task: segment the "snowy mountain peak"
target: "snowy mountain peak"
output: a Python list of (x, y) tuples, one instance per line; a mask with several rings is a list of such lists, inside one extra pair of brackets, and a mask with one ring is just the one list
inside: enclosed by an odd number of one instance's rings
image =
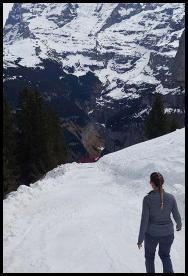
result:
[[(184, 3), (86, 3), (15, 3), (4, 28), (4, 62), (5, 66), (10, 66), (17, 61), (19, 65), (32, 67), (41, 66), (44, 59), (54, 59), (60, 63), (64, 69), (73, 67), (75, 75), (83, 75), (89, 70), (93, 70), (103, 83), (108, 79), (113, 87), (113, 90), (118, 88), (118, 80), (128, 84), (145, 82), (151, 84), (160, 85), (160, 75), (164, 74), (163, 83), (167, 84), (169, 79), (168, 64), (169, 59), (175, 56), (179, 44), (178, 42), (184, 27)], [(122, 91), (122, 95), (126, 96), (121, 85)], [(167, 63), (163, 65), (164, 59), (167, 59)], [(158, 69), (159, 65), (159, 58), (161, 70)], [(107, 90), (112, 90), (110, 85)], [(155, 59), (155, 65), (151, 62)], [(113, 99), (113, 94), (109, 94)]]

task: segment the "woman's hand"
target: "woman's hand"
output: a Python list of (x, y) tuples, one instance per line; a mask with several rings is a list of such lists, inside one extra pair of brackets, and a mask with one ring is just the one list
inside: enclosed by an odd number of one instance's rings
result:
[(142, 243), (138, 244), (140, 243), (137, 243), (139, 250), (142, 246)]
[(180, 225), (176, 225), (176, 231), (180, 231), (182, 227)]

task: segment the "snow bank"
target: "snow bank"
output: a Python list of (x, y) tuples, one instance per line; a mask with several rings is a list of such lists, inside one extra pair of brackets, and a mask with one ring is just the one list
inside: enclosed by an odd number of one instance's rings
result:
[[(172, 189), (173, 185), (177, 183), (184, 185), (185, 181), (184, 174), (185, 170), (184, 166), (185, 150), (185, 129), (179, 129), (174, 132), (142, 143), (137, 144), (116, 152), (107, 155), (100, 159), (99, 163), (104, 164), (110, 168), (114, 171), (127, 179), (134, 180), (138, 181), (139, 180), (144, 184), (148, 182), (148, 176), (151, 171), (157, 171), (161, 172), (166, 180), (165, 183), (168, 189)], [(145, 189), (148, 189), (147, 185)]]
[(114, 174), (121, 178), (125, 178), (129, 182), (125, 185), (129, 185), (133, 182), (137, 184), (133, 188), (137, 189), (140, 193), (144, 195), (148, 190), (150, 188), (149, 183), (149, 175), (154, 171), (159, 171), (164, 177), (166, 190), (175, 194), (181, 194), (181, 200), (180, 204), (183, 203), (182, 210), (184, 216), (184, 207), (185, 185), (185, 129), (179, 129), (174, 132), (148, 141), (131, 146), (123, 150), (118, 151), (111, 154), (107, 155), (100, 159), (99, 163), (104, 166), (112, 170)]

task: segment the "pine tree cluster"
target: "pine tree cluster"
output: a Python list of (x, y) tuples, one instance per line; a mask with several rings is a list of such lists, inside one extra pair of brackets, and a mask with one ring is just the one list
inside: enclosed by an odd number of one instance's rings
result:
[(21, 184), (25, 184), (27, 185), (40, 179), (45, 173), (59, 165), (65, 163), (68, 158), (68, 152), (61, 125), (57, 116), (50, 106), (46, 104), (38, 91), (30, 89), (24, 89), (19, 96), (18, 105), (15, 114), (13, 114), (10, 107), (4, 98), (3, 120), (4, 122), (3, 137), (3, 149), (4, 185), (3, 183), (4, 191), (4, 196), (11, 191), (16, 189)]
[(152, 139), (168, 133), (174, 131), (178, 128), (178, 124), (174, 117), (169, 117), (165, 112), (164, 106), (161, 95), (157, 93), (155, 96), (155, 98), (151, 109), (145, 122), (145, 130), (146, 136), (148, 139)]

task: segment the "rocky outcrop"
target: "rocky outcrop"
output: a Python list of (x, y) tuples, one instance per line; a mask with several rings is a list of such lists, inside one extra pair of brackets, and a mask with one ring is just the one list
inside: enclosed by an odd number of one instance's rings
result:
[(176, 55), (175, 58), (173, 65), (173, 75), (177, 82), (183, 87), (185, 87), (185, 30), (182, 34), (182, 35), (179, 42), (179, 47)]
[[(94, 157), (100, 157), (102, 152), (105, 147), (105, 142), (103, 137), (99, 132), (97, 129), (96, 125), (90, 122), (85, 126), (82, 127), (75, 123), (69, 120), (66, 121), (68, 122), (62, 122), (62, 127), (66, 129), (70, 133), (74, 136), (76, 137), (77, 143), (76, 141), (72, 142), (74, 141), (69, 142), (69, 147), (72, 158), (75, 154), (75, 159), (78, 160), (83, 156), (86, 155)], [(81, 144), (83, 146), (85, 150), (85, 151), (80, 152), (79, 148)], [(77, 147), (77, 153), (76, 150), (76, 145)]]

